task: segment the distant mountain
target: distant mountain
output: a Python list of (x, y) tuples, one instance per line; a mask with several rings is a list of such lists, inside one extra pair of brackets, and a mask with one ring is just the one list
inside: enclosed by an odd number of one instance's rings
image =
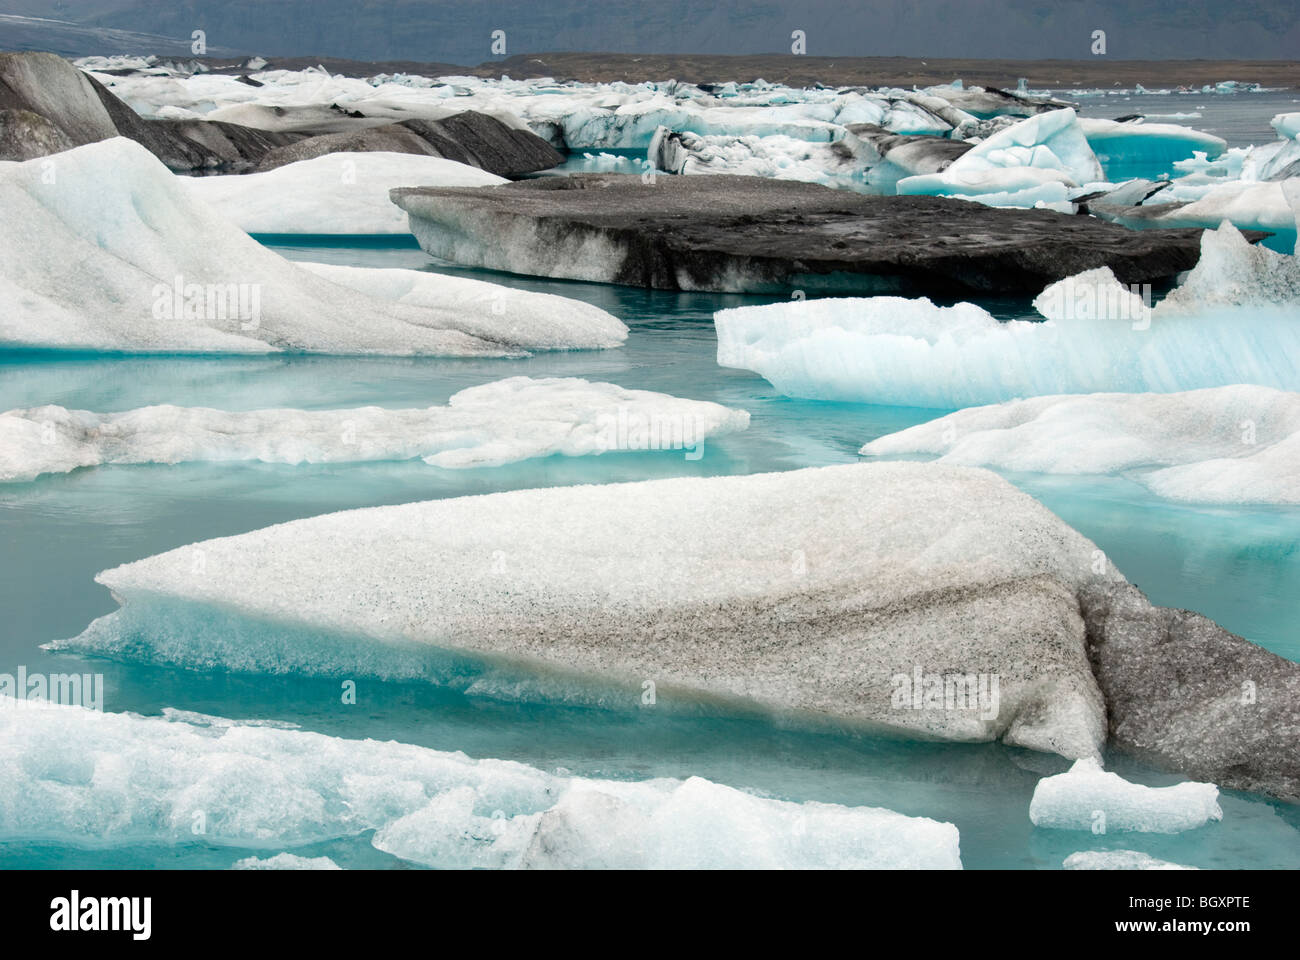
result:
[[(47, 47), (66, 53), (187, 52), (192, 30), (203, 29), (210, 53), (315, 54), (367, 60), (406, 59), (471, 64), (497, 59), (491, 46), (493, 30), (505, 30), (506, 54), (549, 51), (745, 54), (790, 52), (792, 30), (804, 30), (809, 55), (1090, 59), (1093, 30), (1105, 30), (1107, 56), (1117, 59), (1293, 59), (1300, 46), (1296, 0), (878, 0), (857, 4), (836, 0), (604, 0), (388, 0), (168, 0), (0, 0), (0, 13), (66, 21), (63, 26), (0, 18), (0, 48)], [(41, 43), (42, 30), (58, 41)]]

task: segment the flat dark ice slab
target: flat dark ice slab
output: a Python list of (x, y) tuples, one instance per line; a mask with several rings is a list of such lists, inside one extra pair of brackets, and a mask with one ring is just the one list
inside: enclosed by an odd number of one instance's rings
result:
[(741, 176), (658, 176), (647, 182), (636, 174), (585, 174), (566, 177), (547, 177), (484, 188), (398, 188), (391, 199), (410, 214), (412, 231), (429, 254), (465, 264), (522, 273), (666, 289), (769, 291), (804, 287), (870, 293), (1038, 293), (1049, 283), (1094, 267), (1109, 266), (1123, 283), (1161, 281), (1193, 267), (1199, 258), (1200, 229), (1134, 231), (1087, 216), (1036, 210), (996, 209), (972, 202), (942, 198), (866, 196), (805, 183)]

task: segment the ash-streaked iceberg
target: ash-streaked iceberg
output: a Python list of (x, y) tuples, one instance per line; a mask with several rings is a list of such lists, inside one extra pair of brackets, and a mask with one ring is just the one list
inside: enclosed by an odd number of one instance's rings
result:
[(705, 438), (746, 428), (749, 414), (711, 403), (572, 378), (535, 379), (516, 377), (459, 391), (443, 406), (415, 409), (362, 408), (330, 410), (271, 409), (234, 412), (200, 407), (154, 406), (117, 413), (101, 413), (50, 406), (0, 413), (0, 481), (22, 480), (94, 465), (246, 460), (292, 464), (422, 459), (433, 466), (455, 468), (494, 466), (534, 457), (597, 455), (610, 451), (676, 450), (695, 460), (702, 456)]
[(1042, 779), (1035, 787), (1028, 814), (1035, 826), (1054, 829), (1091, 831), (1096, 833), (1135, 832), (1172, 834), (1204, 826), (1207, 822), (1222, 820), (1223, 814), (1218, 802), (1218, 788), (1212, 783), (1183, 782), (1172, 786), (1155, 788), (1126, 781), (1116, 773), (1104, 771), (1095, 758), (1077, 760), (1068, 772)]
[(962, 410), (867, 443), (859, 452), (867, 456), (936, 455), (942, 463), (989, 466), (1014, 471), (1071, 474), (1128, 473), (1159, 495), (1173, 499), (1198, 502), (1300, 504), (1300, 394), (1247, 384), (1185, 392), (1125, 394), (1115, 393), (1036, 397)]
[(877, 463), (734, 477), (690, 478), (512, 492), (341, 512), (184, 547), (99, 574), (122, 607), (51, 649), (206, 670), (419, 680), (491, 697), (506, 689), (514, 699), (587, 701), (614, 710), (638, 710), (650, 690), (661, 710), (763, 712), (795, 723), (961, 741), (1001, 741), (1075, 758), (1098, 756), (1103, 743), (1140, 753), (1148, 762), (1204, 779), (1285, 798), (1300, 797), (1300, 760), (1290, 733), (1300, 721), (1300, 668), (1192, 613), (1153, 606), (1116, 571), (1101, 551), (1034, 500), (987, 471), (939, 464)]
[(368, 295), (318, 276), (269, 251), (193, 195), (155, 157), (135, 142), (116, 137), (35, 161), (0, 164), (0, 202), (10, 223), (24, 228), (0, 231), (0, 343), (16, 346), (134, 352), (263, 353), (281, 351), (351, 354), (470, 356), (520, 356), (528, 351), (510, 331), (533, 343), (535, 326), (555, 348), (600, 348), (620, 345), (627, 329), (603, 310), (563, 298), (501, 292), (504, 312), (491, 303), (470, 314), (459, 283), (450, 302), (416, 306)]
[(180, 183), (246, 232), (256, 234), (359, 235), (409, 234), (406, 214), (389, 201), (388, 190), (400, 186), (484, 186), (508, 182), (502, 177), (449, 159), (403, 153), (357, 152), (330, 154), (281, 166), (269, 171), (237, 175), (186, 178)]
[[(555, 775), (516, 762), (468, 757), (418, 746), (232, 723), (208, 725), (53, 705), (25, 710), (0, 707), (0, 760), (8, 773), (0, 782), (0, 838), (85, 846), (192, 843), (201, 819), (203, 842), (215, 846), (266, 852), (373, 832), (373, 846), (408, 862), (439, 868), (801, 868), (960, 869), (959, 831), (951, 824), (875, 808), (766, 799), (698, 778), (624, 782)], [(302, 858), (285, 851), (268, 859), (244, 858), (239, 867), (305, 867)]]
[[(497, 670), (604, 685), (611, 701), (637, 702), (648, 680), (661, 703), (718, 704), (788, 716), (808, 724), (833, 723), (963, 741), (999, 740), (1074, 757), (1095, 755), (1104, 739), (1105, 713), (1085, 656), (1077, 592), (1083, 582), (1123, 583), (1118, 573), (1094, 560), (1095, 547), (1027, 496), (987, 471), (903, 463), (846, 466), (761, 475), (532, 490), (340, 513), (187, 547), (100, 574), (124, 606), (57, 648), (191, 666), (217, 665), (240, 671), (372, 674), (445, 680), (427, 665), (434, 656), (461, 655)], [(213, 614), (244, 622), (214, 627)]]

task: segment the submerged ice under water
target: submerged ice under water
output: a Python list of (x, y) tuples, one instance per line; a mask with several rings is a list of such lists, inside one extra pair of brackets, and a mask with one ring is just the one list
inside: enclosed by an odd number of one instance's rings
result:
[[(196, 541), (340, 509), (541, 486), (693, 475), (739, 474), (857, 461), (863, 442), (936, 417), (946, 411), (791, 400), (753, 373), (718, 367), (712, 314), (720, 308), (769, 302), (771, 298), (653, 291), (511, 277), (511, 286), (583, 299), (623, 319), (632, 330), (626, 346), (616, 350), (542, 354), (524, 359), (273, 357), (126, 357), (89, 354), (0, 354), (0, 410), (47, 404), (106, 412), (164, 403), (232, 409), (430, 406), (465, 388), (509, 376), (582, 377), (749, 410), (750, 429), (706, 442), (703, 458), (687, 459), (680, 450), (594, 458), (551, 457), (491, 468), (451, 471), (413, 462), (294, 466), (256, 463), (105, 466), (0, 489), (0, 535), (12, 560), (0, 574), (0, 608), (11, 612), (0, 646), (0, 670), (105, 673), (105, 709), (154, 715), (175, 708), (228, 717), (283, 721), (335, 737), (390, 739), (595, 778), (699, 777), (776, 798), (885, 808), (957, 824), (965, 867), (1057, 867), (1076, 850), (1132, 849), (1169, 861), (1201, 867), (1284, 867), (1300, 862), (1300, 816), (1295, 807), (1229, 791), (1220, 796), (1224, 819), (1175, 836), (1095, 837), (1089, 832), (1035, 829), (1028, 815), (1037, 780), (1067, 769), (1062, 759), (1003, 746), (916, 743), (787, 728), (758, 717), (689, 709), (657, 710), (617, 701), (528, 702), (501, 685), (479, 694), (415, 683), (359, 682), (357, 706), (341, 703), (338, 678), (256, 677), (80, 660), (39, 650), (45, 641), (72, 636), (117, 605), (92, 576), (101, 570)], [(1285, 657), (1300, 660), (1294, 617), (1300, 586), (1300, 510), (1170, 504), (1122, 477), (1083, 478), (1007, 475), (1103, 549), (1113, 563), (1158, 604), (1192, 608)], [(136, 844), (127, 849), (84, 849), (56, 842), (0, 841), (0, 866), (229, 866), (249, 853), (196, 840), (191, 843)], [(479, 276), (483, 273), (429, 264), (424, 254), (399, 240), (361, 248), (300, 243), (275, 248), (290, 258), (362, 266), (401, 266)], [(299, 856), (328, 856), (343, 866), (402, 866), (361, 837), (297, 846)], [(1160, 787), (1178, 780), (1115, 756), (1107, 766), (1134, 781)], [(1003, 319), (1033, 317), (1028, 302), (982, 302)]]

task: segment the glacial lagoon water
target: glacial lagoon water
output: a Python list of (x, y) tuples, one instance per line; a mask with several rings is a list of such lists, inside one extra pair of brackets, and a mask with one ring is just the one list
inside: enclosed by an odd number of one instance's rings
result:
[[(12, 352), (0, 355), (0, 410), (43, 404), (108, 411), (166, 402), (229, 408), (433, 405), (468, 386), (511, 375), (584, 377), (742, 407), (753, 415), (749, 431), (708, 442), (701, 460), (666, 452), (533, 460), (498, 468), (444, 471), (419, 462), (308, 466), (245, 463), (102, 467), (0, 488), (0, 535), (7, 560), (0, 574), (0, 609), (7, 611), (0, 652), (6, 670), (104, 673), (106, 710), (156, 715), (168, 707), (233, 718), (283, 721), (337, 737), (389, 739), (599, 778), (702, 777), (777, 798), (875, 806), (956, 823), (966, 868), (1056, 868), (1074, 850), (1139, 849), (1159, 858), (1202, 867), (1291, 867), (1300, 861), (1300, 811), (1265, 798), (1225, 792), (1223, 821), (1176, 836), (1113, 836), (1035, 829), (1027, 815), (1036, 780), (1066, 768), (1062, 759), (998, 745), (944, 745), (869, 738), (845, 732), (796, 730), (760, 717), (722, 715), (700, 709), (657, 709), (630, 702), (534, 703), (512, 699), (507, 691), (474, 696), (422, 684), (359, 679), (357, 706), (341, 703), (338, 679), (247, 676), (78, 659), (39, 649), (48, 640), (72, 636), (117, 605), (92, 576), (100, 570), (188, 543), (341, 509), (529, 487), (676, 476), (749, 473), (855, 461), (863, 442), (936, 416), (943, 411), (809, 402), (783, 398), (758, 376), (716, 365), (712, 311), (765, 298), (664, 292), (488, 275), (517, 286), (589, 300), (624, 319), (632, 330), (626, 347), (613, 351), (542, 354), (522, 361), (296, 357), (133, 357)], [(1300, 510), (1200, 507), (1159, 501), (1125, 478), (1009, 477), (1089, 537), (1157, 603), (1195, 609), (1284, 656), (1300, 660), (1295, 615), (1300, 589)], [(0, 843), (0, 866), (227, 867), (240, 858), (282, 850), (233, 848), (196, 838), (191, 844), (96, 848), (24, 841)], [(401, 241), (353, 246), (299, 242), (274, 247), (291, 259), (475, 273), (448, 265), (432, 265), (421, 251)], [(356, 867), (407, 867), (360, 836), (293, 850)], [(1180, 779), (1113, 756), (1109, 766), (1129, 779), (1160, 786)], [(1032, 316), (1028, 302), (1001, 301), (982, 304), (1006, 318)]]

